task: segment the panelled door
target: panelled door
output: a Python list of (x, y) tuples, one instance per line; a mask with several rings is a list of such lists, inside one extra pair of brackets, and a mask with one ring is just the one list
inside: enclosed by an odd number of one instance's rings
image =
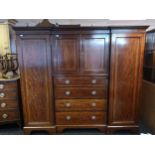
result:
[(91, 73), (95, 73), (108, 74), (109, 58), (109, 34), (94, 34), (90, 35), (82, 35), (81, 38), (81, 57), (80, 61), (81, 65), (81, 70), (82, 72), (87, 74)]
[(109, 125), (133, 125), (137, 123), (139, 98), (140, 85), (142, 78), (142, 66), (143, 62), (144, 44), (144, 37), (145, 37), (144, 33), (127, 33), (115, 32), (117, 33), (112, 33), (112, 44), (111, 51), (110, 84), (110, 99), (109, 104), (110, 102), (109, 115)]
[(23, 102), (24, 116), (25, 126), (50, 126), (54, 124), (53, 114), (52, 85), (51, 80), (52, 82), (51, 69), (51, 57), (50, 40), (50, 36), (46, 35), (26, 35), (22, 36), (17, 37), (17, 48), (19, 59), (20, 68), (21, 80), (22, 98)]
[(53, 62), (54, 72), (57, 73), (76, 73), (78, 71), (79, 67), (79, 53), (80, 55), (79, 49), (80, 51), (79, 37), (78, 35), (70, 34), (72, 35), (65, 34), (61, 34), (59, 35), (53, 35), (53, 45), (52, 52)]

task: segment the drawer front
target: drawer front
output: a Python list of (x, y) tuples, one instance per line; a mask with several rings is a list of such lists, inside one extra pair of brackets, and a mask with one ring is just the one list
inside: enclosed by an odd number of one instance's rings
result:
[(19, 120), (19, 115), (18, 111), (0, 111), (0, 122), (12, 121)]
[(93, 111), (94, 109), (94, 111), (98, 110), (102, 110), (102, 111), (106, 110), (106, 107), (107, 101), (103, 99), (75, 99), (71, 100), (73, 99), (70, 99), (66, 100), (56, 100), (55, 107), (56, 107), (56, 111), (80, 111), (84, 110), (82, 111), (86, 110), (85, 111), (89, 110)]
[(17, 89), (17, 82), (15, 81), (11, 82), (0, 82), (0, 91), (9, 90), (13, 90)]
[(56, 115), (56, 124), (59, 125), (79, 125), (96, 124), (105, 124), (106, 122), (106, 113), (104, 112), (57, 112)]
[(78, 98), (107, 98), (107, 94), (106, 96), (107, 92), (106, 89), (100, 88), (91, 88), (93, 87), (89, 88), (88, 87), (86, 88), (76, 87), (74, 88), (56, 88), (55, 92), (55, 96), (57, 99)]
[(18, 101), (16, 100), (0, 100), (0, 110), (14, 109), (17, 109), (18, 107)]
[(13, 91), (0, 91), (0, 102), (1, 100), (10, 99), (16, 99), (17, 97), (17, 91), (15, 90)]
[(108, 82), (107, 78), (103, 77), (55, 77), (55, 80), (54, 81), (56, 86), (71, 86), (69, 85), (74, 86), (72, 85), (78, 86), (82, 85), (83, 87), (83, 85), (100, 86), (104, 87), (105, 86), (106, 88), (107, 84), (107, 80)]

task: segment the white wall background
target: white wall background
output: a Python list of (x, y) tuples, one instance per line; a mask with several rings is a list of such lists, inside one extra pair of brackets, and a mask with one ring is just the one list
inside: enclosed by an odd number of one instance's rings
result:
[[(120, 25), (148, 25), (150, 26), (149, 29), (154, 29), (155, 27), (155, 19), (138, 20), (118, 20), (102, 19), (50, 19), (50, 22), (56, 24), (54, 23), (63, 24), (80, 24), (82, 26), (103, 26)], [(16, 27), (17, 26), (34, 26), (43, 20), (41, 19), (17, 19)], [(0, 22), (4, 22), (8, 20), (5, 19), (0, 19)]]

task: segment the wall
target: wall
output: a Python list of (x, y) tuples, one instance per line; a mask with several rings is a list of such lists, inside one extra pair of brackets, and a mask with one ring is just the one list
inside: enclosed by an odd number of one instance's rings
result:
[[(81, 24), (83, 26), (103, 26), (120, 25), (150, 25), (150, 28), (148, 29), (152, 29), (155, 28), (155, 19), (138, 20), (118, 20), (102, 19), (50, 19), (51, 22), (55, 24), (55, 23), (62, 24)], [(34, 26), (39, 23), (42, 19), (18, 19), (16, 25), (17, 26)], [(5, 19), (1, 19), (0, 22), (4, 22), (8, 20)]]
[(9, 25), (7, 24), (0, 24), (0, 54), (2, 54), (2, 55), (6, 53), (9, 53), (10, 51), (10, 42), (9, 29)]

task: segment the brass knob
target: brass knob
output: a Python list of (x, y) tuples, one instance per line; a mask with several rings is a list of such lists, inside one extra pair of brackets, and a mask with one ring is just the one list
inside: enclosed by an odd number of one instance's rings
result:
[(96, 107), (96, 103), (94, 102), (90, 105), (92, 105), (92, 107)]
[(68, 96), (72, 93), (70, 91), (66, 91), (65, 94), (66, 95)]
[(69, 103), (65, 103), (66, 108), (67, 107), (70, 107), (72, 105)]
[(71, 120), (71, 116), (67, 115), (69, 116), (66, 116), (66, 120)]
[(96, 79), (94, 79), (90, 82), (93, 84), (96, 84), (97, 83)]
[(2, 102), (4, 103), (1, 103), (1, 108), (5, 108), (6, 107), (6, 103)]
[(3, 114), (2, 117), (3, 118), (5, 119), (9, 116), (7, 114)]
[(4, 89), (4, 84), (0, 84), (0, 89)]
[(6, 95), (4, 93), (0, 93), (0, 97), (2, 98)]
[(65, 84), (70, 84), (70, 80), (65, 80)]
[(96, 91), (92, 91), (91, 93), (92, 95), (96, 95), (98, 93)]
[(91, 118), (92, 120), (96, 120), (96, 116), (92, 116)]

